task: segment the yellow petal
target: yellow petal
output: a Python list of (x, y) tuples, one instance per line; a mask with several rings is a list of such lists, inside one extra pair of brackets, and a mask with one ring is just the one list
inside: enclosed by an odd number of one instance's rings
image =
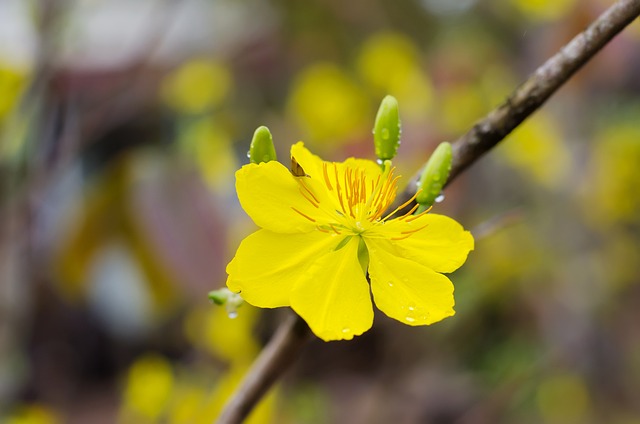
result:
[(244, 210), (258, 226), (279, 233), (287, 233), (306, 232), (315, 230), (316, 226), (314, 215), (317, 215), (318, 209), (306, 198), (300, 192), (300, 185), (288, 169), (278, 162), (273, 161), (265, 163), (246, 165), (236, 172), (236, 189), (241, 204)]
[(303, 142), (299, 142), (291, 146), (291, 154), (302, 167), (307, 175), (308, 175), (313, 179), (322, 180), (323, 176), (323, 160), (318, 156), (313, 154), (305, 147)]
[(243, 299), (252, 305), (265, 308), (272, 308), (284, 306), (289, 306), (289, 295), (296, 281), (302, 277), (310, 266), (318, 257), (333, 251), (340, 240), (330, 235), (317, 231), (301, 234), (281, 234), (272, 232), (268, 230), (259, 230), (243, 240), (238, 249), (234, 258), (227, 266), (228, 279), (227, 286), (232, 292), (240, 293)]
[(373, 320), (373, 309), (368, 285), (364, 274), (359, 263), (357, 254), (359, 241), (359, 237), (352, 237), (348, 243), (340, 249), (326, 254), (316, 260), (313, 264), (296, 283), (291, 296), (291, 306), (308, 324), (313, 332), (320, 338), (326, 341), (346, 339), (350, 339), (365, 332), (371, 327)]
[(474, 247), (474, 241), (471, 233), (467, 231), (456, 221), (446, 216), (434, 214), (426, 214), (410, 222), (398, 219), (391, 220), (382, 225), (377, 226), (372, 229), (371, 236), (377, 238), (384, 238), (391, 241), (396, 250), (398, 255), (419, 263), (436, 271), (447, 273), (452, 272), (461, 266), (465, 261), (469, 253)]
[(431, 269), (411, 260), (396, 255), (394, 248), (389, 241), (378, 239), (365, 239), (370, 257), (369, 271), (371, 282), (371, 288), (376, 306), (388, 316), (409, 325), (427, 325), (441, 320), (454, 314), (454, 299), (453, 294), (454, 288), (450, 280), (445, 276), (435, 272)]

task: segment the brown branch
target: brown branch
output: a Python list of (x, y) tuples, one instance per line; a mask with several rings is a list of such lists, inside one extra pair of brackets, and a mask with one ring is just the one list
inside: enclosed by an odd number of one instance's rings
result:
[(239, 387), (226, 405), (217, 421), (218, 424), (233, 424), (242, 422), (248, 415), (271, 386), (294, 361), (298, 353), (310, 338), (311, 332), (306, 323), (297, 315), (291, 314), (280, 326), (275, 334), (256, 360)]
[[(466, 133), (453, 143), (453, 162), (448, 184), (498, 143), (535, 111), (557, 90), (615, 36), (640, 15), (640, 0), (620, 0), (604, 12), (584, 31), (575, 37), (558, 52), (541, 66), (499, 106), (478, 122)], [(422, 168), (412, 179), (403, 193), (396, 200), (396, 204), (402, 204), (415, 194), (419, 179), (422, 173)]]
[[(617, 34), (640, 14), (640, 0), (620, 0), (608, 9), (585, 30), (573, 39), (556, 54), (535, 71), (529, 79), (514, 91), (507, 101), (476, 123), (470, 131), (454, 142), (453, 162), (449, 182), (451, 181), (499, 142), (538, 108), (563, 84)], [(287, 368), (296, 357), (310, 335), (310, 331), (302, 319), (293, 315), (283, 324), (249, 371), (244, 381), (230, 400), (218, 421), (219, 424), (232, 424), (239, 423), (245, 418), (268, 389)], [(422, 172), (418, 172), (398, 201), (399, 205), (408, 199), (415, 193), (417, 180)]]

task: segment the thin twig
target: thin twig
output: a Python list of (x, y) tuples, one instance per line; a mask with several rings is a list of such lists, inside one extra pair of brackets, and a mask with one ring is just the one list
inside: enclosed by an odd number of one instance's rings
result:
[[(453, 162), (448, 184), (504, 138), (536, 110), (557, 90), (615, 36), (640, 15), (640, 0), (620, 0), (603, 13), (584, 31), (575, 37), (542, 65), (499, 106), (478, 122), (466, 133), (453, 143)], [(403, 193), (396, 200), (396, 204), (402, 204), (414, 195), (417, 188), (417, 184), (422, 173), (421, 169), (414, 176)]]
[(280, 326), (272, 339), (263, 350), (250, 369), (242, 383), (226, 405), (217, 421), (218, 424), (229, 424), (240, 423), (247, 417), (254, 407), (271, 386), (294, 361), (298, 353), (310, 338), (311, 332), (306, 323), (297, 315), (291, 314)]
[[(573, 39), (556, 54), (535, 71), (532, 76), (514, 91), (507, 101), (476, 123), (473, 128), (454, 143), (453, 160), (449, 183), (499, 142), (538, 108), (579, 69), (617, 34), (640, 15), (640, 0), (620, 0), (598, 17), (588, 28)], [(295, 316), (283, 323), (276, 334), (258, 358), (241, 385), (232, 397), (218, 420), (218, 424), (239, 424), (249, 413), (262, 396), (277, 379), (288, 367), (304, 345), (310, 333), (309, 329), (299, 317)], [(422, 172), (418, 172), (407, 189), (396, 201), (401, 205), (415, 193), (417, 180)]]

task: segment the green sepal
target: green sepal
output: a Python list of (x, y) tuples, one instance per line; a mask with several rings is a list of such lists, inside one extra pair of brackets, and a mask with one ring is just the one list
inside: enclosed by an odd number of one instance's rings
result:
[(266, 126), (260, 126), (255, 130), (249, 151), (249, 158), (251, 163), (258, 164), (262, 162), (267, 162), (277, 160), (275, 148), (273, 142), (272, 136), (269, 130)]
[(231, 294), (230, 290), (226, 288), (222, 288), (222, 289), (211, 291), (208, 293), (208, 297), (210, 301), (217, 305), (224, 305), (227, 301), (229, 297), (229, 294)]
[(375, 121), (373, 132), (374, 138), (375, 152), (380, 161), (390, 160), (394, 158), (397, 152), (400, 142), (401, 126), (399, 118), (398, 103), (394, 96), (387, 95), (381, 102)]
[(363, 238), (359, 236), (358, 255), (358, 259), (364, 274), (366, 275), (369, 264), (369, 253)]
[(418, 189), (421, 189), (416, 198), (417, 203), (421, 205), (419, 211), (424, 210), (433, 204), (435, 200), (440, 194), (444, 185), (448, 179), (451, 168), (452, 160), (452, 148), (450, 143), (446, 142), (442, 142), (434, 151), (428, 161), (418, 184)]

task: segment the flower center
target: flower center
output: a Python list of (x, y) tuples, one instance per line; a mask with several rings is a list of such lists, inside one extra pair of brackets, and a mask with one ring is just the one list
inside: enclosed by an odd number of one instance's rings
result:
[[(395, 168), (388, 168), (374, 180), (368, 177), (364, 169), (353, 167), (340, 168), (338, 163), (322, 162), (322, 178), (316, 178), (324, 187), (328, 196), (324, 196), (314, 192), (307, 179), (314, 177), (294, 175), (299, 183), (300, 194), (318, 211), (317, 215), (310, 216), (292, 207), (292, 209), (307, 219), (315, 223), (318, 230), (329, 233), (352, 235), (361, 235), (374, 225), (385, 221), (412, 202), (416, 196), (383, 217), (386, 210), (391, 206), (397, 194), (397, 186), (400, 176), (395, 176)], [(417, 205), (402, 217), (408, 219), (417, 207)]]

